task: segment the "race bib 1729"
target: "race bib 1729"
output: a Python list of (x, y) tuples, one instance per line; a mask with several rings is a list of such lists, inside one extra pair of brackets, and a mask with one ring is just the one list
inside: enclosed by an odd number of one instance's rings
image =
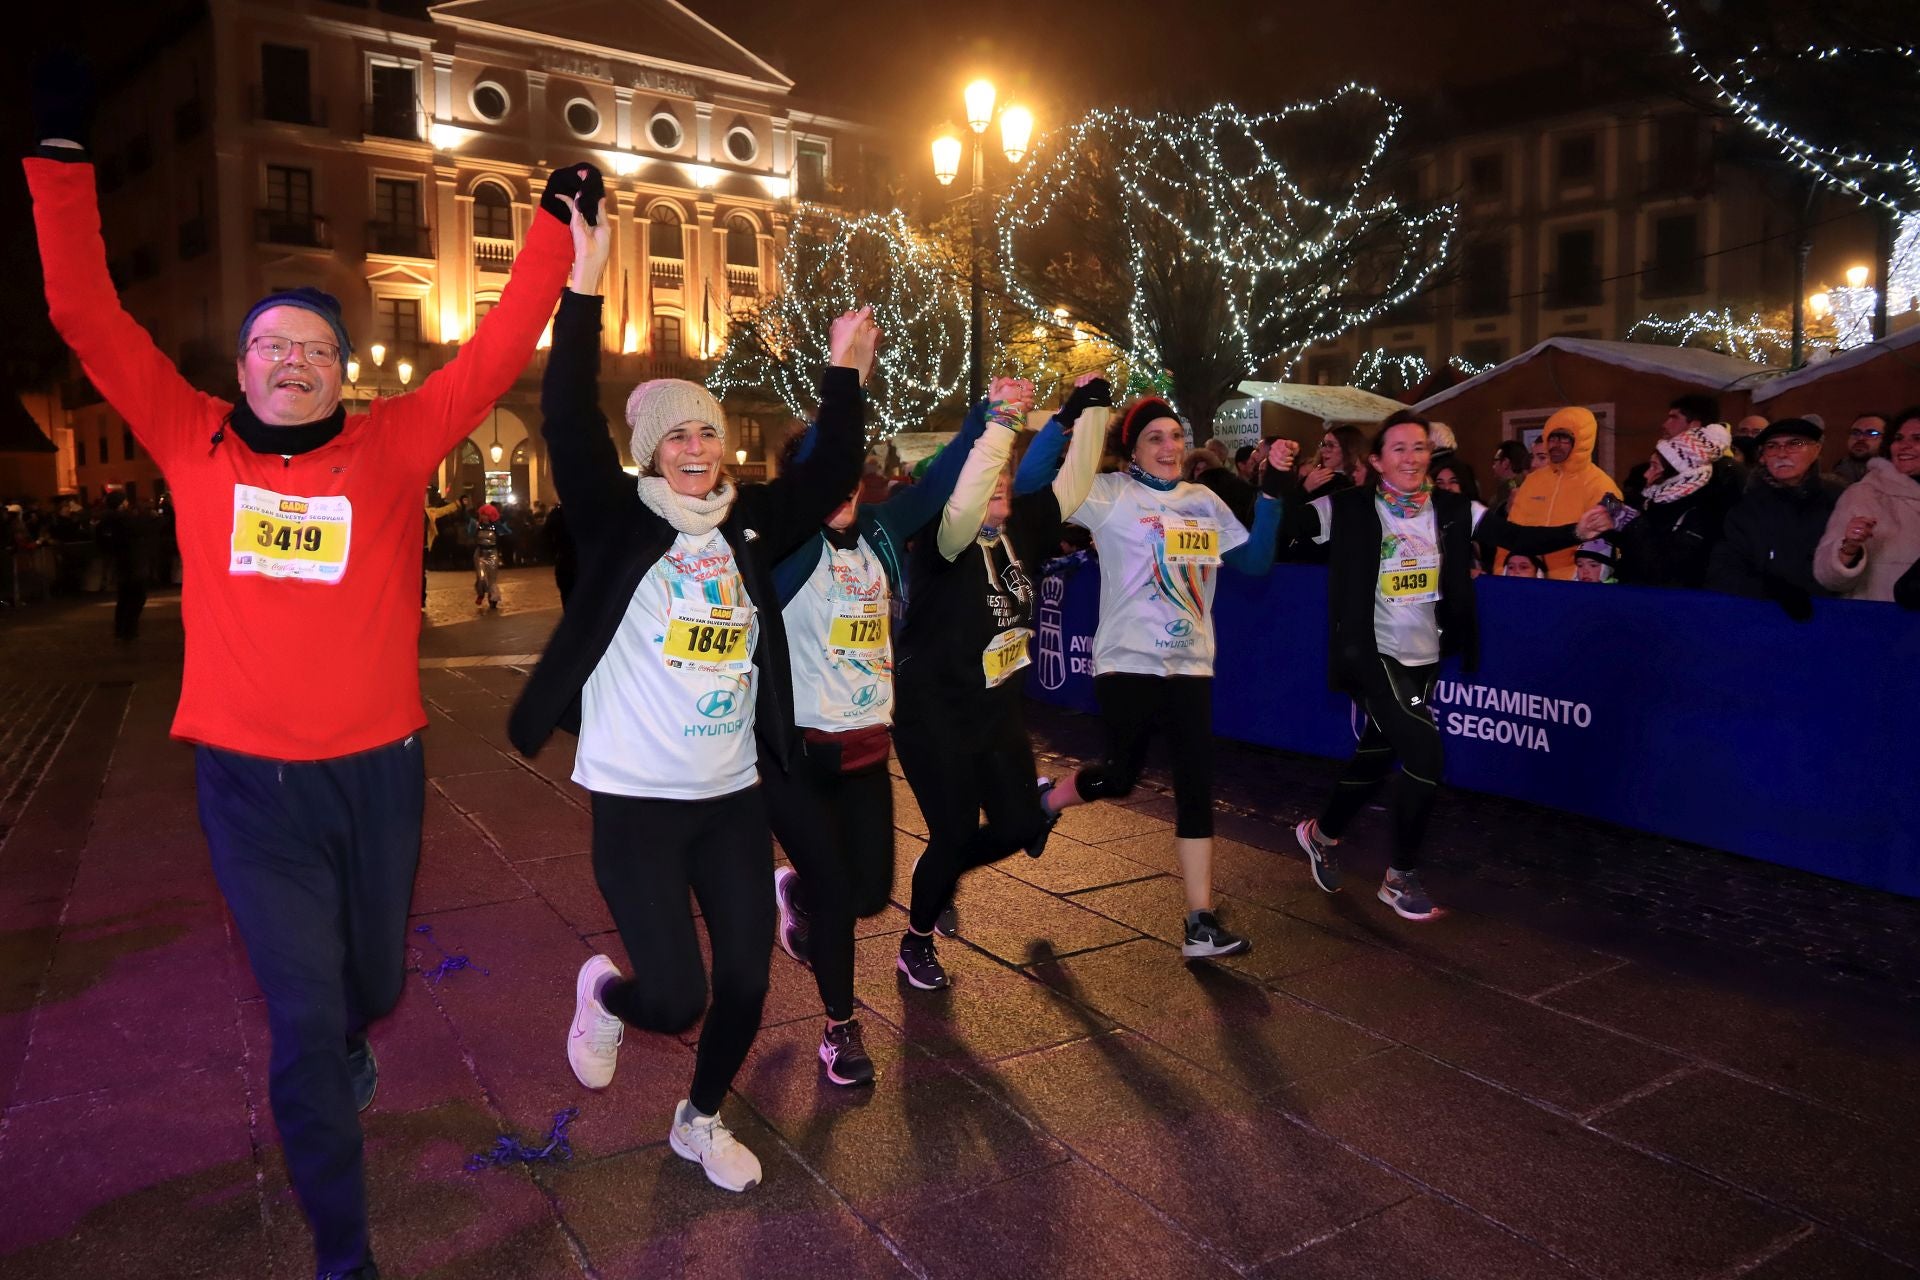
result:
[(348, 561), (352, 527), (352, 504), (345, 496), (309, 497), (282, 494), (254, 486), (235, 484), (229, 572), (336, 584), (342, 578)]

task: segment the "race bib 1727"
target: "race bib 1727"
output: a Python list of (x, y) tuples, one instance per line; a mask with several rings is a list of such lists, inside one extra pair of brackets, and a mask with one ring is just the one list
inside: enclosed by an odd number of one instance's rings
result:
[(1017, 671), (1030, 665), (1029, 640), (1032, 634), (1031, 629), (1015, 627), (999, 632), (983, 651), (982, 657), (986, 688), (993, 688), (1001, 684)]
[(309, 497), (283, 494), (253, 486), (236, 483), (229, 569), (230, 574), (256, 574), (268, 577), (332, 583), (341, 581), (348, 561), (352, 528), (352, 505), (345, 496)]

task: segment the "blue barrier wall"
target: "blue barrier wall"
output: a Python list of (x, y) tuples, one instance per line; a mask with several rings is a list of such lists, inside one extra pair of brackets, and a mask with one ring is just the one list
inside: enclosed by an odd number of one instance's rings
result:
[[(1920, 836), (1910, 747), (1920, 715), (1920, 616), (1885, 604), (1820, 600), (1813, 620), (1796, 624), (1771, 603), (1697, 592), (1485, 577), (1476, 582), (1483, 648), (1479, 673), (1466, 678), (1448, 661), (1432, 699), (1447, 750), (1446, 784), (1511, 797), (1908, 895), (1920, 896)], [(1338, 758), (1350, 753), (1358, 723), (1351, 701), (1326, 686), (1326, 569), (1317, 566), (1282, 565), (1262, 580), (1224, 573), (1216, 602), (1218, 653), (1214, 714), (1221, 737)], [(1030, 697), (1092, 711), (1091, 641), (1099, 590), (1097, 566), (1044, 578)]]

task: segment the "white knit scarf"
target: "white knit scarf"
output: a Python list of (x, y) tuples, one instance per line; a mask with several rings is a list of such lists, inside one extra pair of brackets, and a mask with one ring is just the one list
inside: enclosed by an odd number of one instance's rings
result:
[(704, 498), (691, 497), (674, 491), (665, 478), (658, 476), (641, 476), (638, 481), (638, 493), (644, 504), (679, 532), (697, 536), (708, 535), (725, 521), (738, 490), (729, 482), (724, 482)]

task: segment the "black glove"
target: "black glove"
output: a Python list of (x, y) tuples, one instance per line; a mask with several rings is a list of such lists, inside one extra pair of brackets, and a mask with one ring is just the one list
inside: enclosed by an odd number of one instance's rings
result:
[[(1261, 493), (1269, 497), (1282, 498), (1292, 497), (1302, 492), (1303, 487), (1292, 469), (1275, 468), (1269, 461), (1262, 472), (1259, 486)], [(1263, 441), (1261, 447), (1267, 447), (1267, 442)]]
[(540, 207), (560, 221), (563, 226), (571, 226), (571, 210), (565, 198), (572, 195), (577, 198), (582, 217), (590, 227), (597, 224), (599, 206), (605, 195), (603, 179), (598, 168), (589, 163), (580, 162), (557, 169), (550, 175), (540, 201)]
[(1056, 415), (1064, 427), (1072, 428), (1081, 411), (1090, 406), (1100, 406), (1111, 407), (1113, 403), (1111, 385), (1107, 380), (1096, 378), (1081, 386), (1075, 387)]
[(78, 143), (84, 148), (89, 142), (96, 103), (93, 75), (89, 64), (70, 49), (54, 48), (46, 51), (37, 58), (32, 70), (31, 106), (36, 142), (56, 137)]

